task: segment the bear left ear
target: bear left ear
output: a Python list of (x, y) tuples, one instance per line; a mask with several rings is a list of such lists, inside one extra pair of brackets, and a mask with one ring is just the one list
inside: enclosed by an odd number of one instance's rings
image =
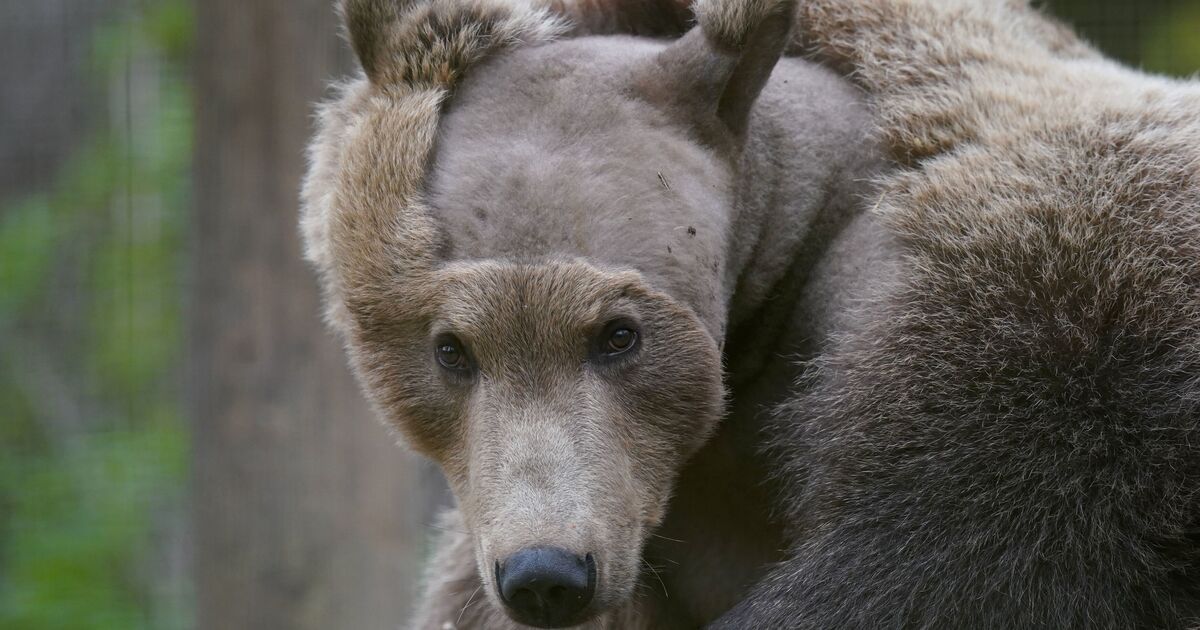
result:
[(702, 132), (702, 137), (725, 136), (739, 142), (745, 135), (751, 110), (789, 40), (794, 22), (795, 1), (729, 0), (701, 1), (694, 6), (700, 26), (695, 28), (657, 55), (640, 84), (653, 101), (666, 103), (672, 111), (680, 113)]

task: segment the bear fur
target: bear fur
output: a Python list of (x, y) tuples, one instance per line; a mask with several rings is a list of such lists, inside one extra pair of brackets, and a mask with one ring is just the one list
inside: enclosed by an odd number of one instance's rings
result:
[[(649, 236), (657, 255), (614, 247), (568, 251), (583, 261), (549, 275), (626, 283), (690, 320), (678, 334), (707, 336), (723, 350), (724, 383), (705, 386), (729, 399), (721, 426), (697, 425), (698, 444), (670, 452), (679, 465), (623, 487), (655, 486), (666, 502), (641, 533), (635, 591), (610, 600), (588, 623), (598, 627), (828, 628), (833, 627), (1190, 627), (1200, 617), (1200, 102), (1197, 84), (1145, 75), (1116, 65), (1022, 2), (1003, 0), (802, 0), (788, 52), (812, 56), (860, 85), (867, 100), (799, 58), (781, 61), (758, 102), (742, 99), (727, 111), (732, 144), (696, 126), (686, 134), (717, 155), (707, 176), (718, 192), (696, 243)], [(430, 271), (460, 258), (511, 259), (524, 248), (560, 253), (571, 248), (551, 238), (504, 242), (505, 228), (470, 237), (470, 226), (496, 226), (454, 204), (487, 200), (487, 189), (506, 182), (469, 167), (489, 155), (475, 147), (505, 139), (472, 123), (499, 80), (535, 75), (529, 63), (561, 54), (572, 71), (586, 71), (588, 53), (626, 65), (675, 45), (611, 38), (555, 39), (603, 31), (670, 36), (683, 29), (681, 3), (349, 2), (344, 9), (351, 39), (366, 71), (323, 110), (303, 199), (307, 252), (323, 279), (332, 325), (345, 337), (355, 370), (383, 416), (446, 469), (462, 509), (449, 515), (416, 627), (500, 627), (508, 625), (477, 542), (479, 506), (467, 482), (471, 460), (457, 448), (446, 405), (429, 393), (427, 330), (442, 291)], [(751, 60), (762, 69), (764, 26), (788, 2), (703, 0), (695, 7), (703, 59)], [(545, 181), (576, 174), (569, 186), (589, 185), (567, 160), (524, 188), (528, 203), (551, 198)], [(664, 173), (652, 164), (662, 187), (683, 196), (705, 179), (694, 172)], [(674, 121), (688, 113), (668, 96), (638, 85)], [(896, 169), (882, 170), (866, 128), (868, 115)], [(697, 346), (692, 379), (710, 379), (704, 342)], [(590, 200), (619, 197), (598, 174)], [(665, 217), (705, 205), (696, 200), (661, 206)], [(493, 277), (474, 269), (455, 280), (469, 285)], [(710, 247), (713, 269), (695, 263), (704, 257), (685, 247)], [(710, 417), (712, 404), (697, 394), (688, 404)], [(697, 89), (656, 76), (667, 91)], [(637, 272), (617, 281), (608, 266)], [(633, 234), (658, 234), (652, 219)], [(755, 87), (754, 71), (732, 75)]]
[[(770, 471), (755, 450), (767, 411), (786, 400), (798, 373), (793, 357), (809, 354), (842, 311), (834, 305), (861, 291), (883, 268), (880, 251), (861, 252), (847, 242), (872, 240), (859, 195), (880, 161), (859, 96), (833, 74), (800, 60), (781, 61), (757, 102), (733, 185), (726, 184), (726, 169), (692, 150), (675, 125), (659, 126), (654, 113), (643, 119), (639, 102), (623, 99), (626, 71), (660, 55), (677, 53), (696, 42), (683, 40), (670, 44), (607, 37), (574, 39), (516, 51), (481, 65), (458, 89), (441, 122), (440, 140), (427, 183), (429, 206), (438, 208), (447, 237), (445, 256), (450, 260), (514, 258), (532, 251), (586, 251), (587, 259), (637, 270), (650, 284), (687, 303), (714, 338), (723, 340), (728, 410), (715, 436), (679, 470), (665, 518), (643, 545), (636, 605), (620, 608), (607, 627), (687, 628), (712, 619), (733, 604), (769, 563), (780, 559), (781, 531), (764, 488)], [(455, 551), (445, 562), (434, 561), (431, 579), (459, 597), (430, 594), (425, 603), (441, 610), (422, 613), (421, 619), (458, 621), (461, 627), (499, 627), (485, 590), (464, 612), (466, 601), (479, 585), (474, 562), (466, 572), (449, 572)], [(650, 72), (673, 95), (684, 89), (671, 84), (687, 71)], [(671, 390), (674, 367), (661, 371), (651, 387)], [(667, 121), (686, 120), (688, 114), (668, 108)], [(729, 190), (732, 204), (712, 191)], [(446, 529), (473, 531), (461, 523)], [(647, 435), (637, 447), (655, 444)], [(662, 349), (674, 356), (680, 347)]]
[(783, 563), (716, 627), (845, 628), (854, 627), (1189, 628), (1200, 616), (1200, 84), (1147, 75), (1106, 60), (1064, 28), (1020, 2), (935, 0), (808, 0), (800, 4), (797, 46), (848, 75), (867, 91), (887, 150), (902, 168), (883, 178), (876, 214), (901, 242), (904, 267), (886, 298), (863, 307), (862, 328), (847, 329), (812, 365), (803, 385), (774, 426), (776, 454), (788, 463), (788, 512), (796, 542)]
[[(377, 33), (349, 33), (367, 72), (324, 108), (306, 187), (304, 225), (309, 255), (323, 275), (331, 323), (345, 337), (355, 371), (382, 415), (413, 447), (441, 463), (460, 508), (448, 516), (415, 627), (511, 627), (496, 586), (504, 559), (520, 548), (556, 546), (596, 558), (599, 578), (590, 627), (693, 627), (718, 617), (781, 556), (783, 526), (772, 514), (758, 434), (769, 411), (786, 400), (799, 371), (793, 357), (809, 355), (852, 297), (886, 266), (881, 251), (863, 252), (844, 243), (871, 240), (862, 192), (881, 163), (859, 93), (832, 73), (802, 59), (783, 60), (767, 85), (793, 21), (788, 3), (769, 5), (747, 25), (757, 36), (722, 45), (698, 30), (673, 42), (582, 35), (612, 29), (660, 33), (685, 30), (674, 11), (648, 27), (632, 4), (556, 5), (572, 22), (507, 14), (531, 9), (509, 4), (417, 3), (371, 12)], [(643, 353), (618, 374), (571, 364), (574, 330), (606, 310), (605, 293), (636, 315), (645, 332)], [(478, 378), (439, 378), (429, 339), (453, 330), (480, 363)], [(396, 33), (420, 33), (419, 45), (397, 51), (389, 42)], [(462, 26), (486, 34), (477, 49), (466, 46)], [(564, 31), (576, 37), (549, 43), (536, 38)], [(350, 29), (357, 23), (352, 2), (344, 9)], [(475, 20), (440, 16), (476, 10)], [(485, 54), (496, 42), (506, 42), (503, 54)]]

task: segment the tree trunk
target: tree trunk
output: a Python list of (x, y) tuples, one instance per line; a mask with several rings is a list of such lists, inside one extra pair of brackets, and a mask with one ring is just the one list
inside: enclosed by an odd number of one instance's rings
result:
[(328, 80), (345, 72), (350, 59), (337, 37), (330, 0), (205, 0), (196, 2), (198, 21), (196, 167), (191, 299), (189, 405), (194, 428), (194, 486), (198, 627), (202, 629), (395, 629), (406, 621), (424, 549), (432, 482), (426, 466), (400, 448), (371, 415), (349, 375), (341, 348), (322, 324), (315, 276), (302, 260), (297, 225), (298, 193), (314, 106)]
[(87, 140), (99, 122), (103, 122), (105, 103), (98, 99), (98, 86), (85, 80), (97, 69), (89, 54), (94, 30), (123, 3), (118, 0), (41, 0), (37, 2), (0, 2), (0, 85), (6, 87), (0, 99), (0, 217), (10, 199), (49, 189), (68, 156)]

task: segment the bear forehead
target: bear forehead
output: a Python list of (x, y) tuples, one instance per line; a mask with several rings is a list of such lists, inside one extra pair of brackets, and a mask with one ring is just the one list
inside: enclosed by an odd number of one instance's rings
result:
[(633, 271), (603, 269), (582, 261), (539, 261), (513, 262), (484, 260), (455, 262), (442, 267), (434, 277), (441, 295), (435, 317), (435, 327), (466, 334), (490, 334), (535, 329), (545, 332), (569, 332), (602, 324), (615, 317), (637, 317), (640, 304), (652, 295), (639, 273)]

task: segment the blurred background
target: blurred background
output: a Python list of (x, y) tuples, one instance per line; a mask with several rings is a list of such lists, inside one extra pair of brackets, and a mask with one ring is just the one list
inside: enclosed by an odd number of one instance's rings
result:
[[(329, 0), (1, 0), (0, 5), (0, 630), (250, 628), (261, 629), (396, 628), (407, 616), (445, 489), (437, 470), (404, 450), (375, 422), (348, 374), (341, 350), (322, 325), (315, 280), (302, 261), (296, 228), (297, 198), (312, 110), (330, 81), (351, 71), (354, 61), (338, 37)], [(1200, 0), (1053, 0), (1046, 5), (1113, 56), (1155, 72), (1186, 76), (1200, 70)]]

